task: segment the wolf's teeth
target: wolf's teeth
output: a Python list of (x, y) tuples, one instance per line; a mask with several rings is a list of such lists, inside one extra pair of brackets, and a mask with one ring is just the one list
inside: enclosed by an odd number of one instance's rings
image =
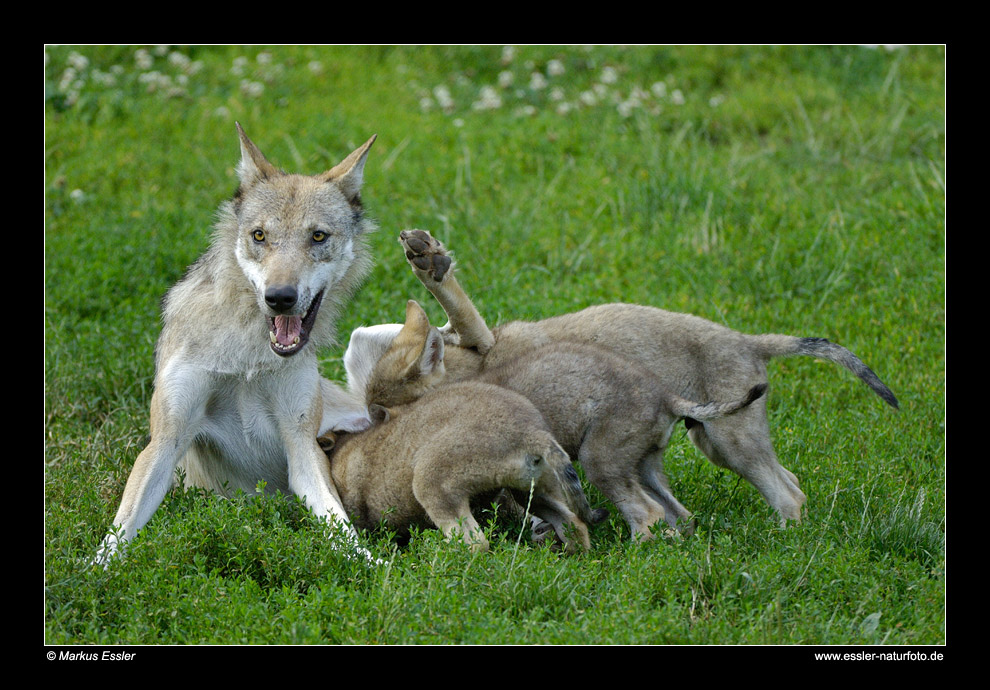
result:
[(299, 337), (295, 337), (293, 341), (293, 345), (298, 345), (300, 341), (300, 339)]
[(276, 336), (274, 332), (270, 332), (270, 342), (274, 344), (275, 342), (276, 344)]

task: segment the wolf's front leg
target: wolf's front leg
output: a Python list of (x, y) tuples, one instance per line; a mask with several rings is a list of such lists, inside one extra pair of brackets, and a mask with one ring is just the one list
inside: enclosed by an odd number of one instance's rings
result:
[(172, 485), (174, 470), (184, 448), (173, 437), (155, 436), (138, 458), (127, 481), (121, 503), (113, 523), (113, 528), (103, 540), (95, 560), (99, 564), (106, 566), (119, 551), (150, 519)]
[(339, 528), (360, 554), (372, 561), (378, 562), (368, 551), (359, 544), (359, 539), (344, 508), (332, 479), (328, 460), (318, 441), (324, 410), (320, 390), (321, 384), (317, 382), (312, 396), (308, 401), (298, 402), (299, 406), (291, 405), (282, 410), (279, 419), (279, 427), (287, 457), (289, 489), (293, 494), (303, 498), (308, 508), (316, 515), (325, 519), (332, 525)]
[(138, 456), (127, 480), (121, 502), (113, 522), (113, 528), (105, 537), (96, 556), (96, 562), (105, 565), (145, 526), (159, 506), (173, 483), (175, 468), (191, 445), (193, 434), (203, 416), (213, 383), (195, 367), (187, 367), (166, 360), (161, 367), (168, 375), (159, 375), (150, 405), (150, 442)]
[(459, 337), (458, 345), (467, 348), (475, 348), (483, 355), (494, 345), (494, 337), (470, 299), (463, 290), (456, 279), (452, 259), (441, 243), (424, 230), (405, 230), (400, 233), (399, 241), (402, 245), (407, 259), (415, 275), (434, 296), (447, 314), (449, 326)]

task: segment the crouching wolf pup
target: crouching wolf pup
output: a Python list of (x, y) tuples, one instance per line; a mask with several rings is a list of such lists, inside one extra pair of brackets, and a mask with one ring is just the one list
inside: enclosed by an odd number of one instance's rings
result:
[[(875, 373), (850, 351), (824, 339), (772, 334), (747, 335), (695, 316), (632, 304), (605, 304), (535, 322), (512, 322), (490, 330), (456, 280), (450, 256), (440, 242), (423, 230), (402, 231), (400, 239), (413, 272), (439, 302), (450, 320), (443, 330), (447, 347), (446, 364), (448, 372), (488, 370), (513, 361), (520, 353), (536, 345), (562, 341), (594, 343), (646, 368), (682, 397), (697, 400), (732, 400), (742, 398), (755, 386), (767, 383), (767, 363), (771, 358), (790, 355), (804, 355), (835, 362), (852, 371), (889, 405), (898, 409), (897, 398)], [(764, 396), (735, 414), (711, 420), (685, 419), (690, 440), (717, 466), (729, 468), (753, 484), (778, 513), (783, 525), (789, 520), (799, 520), (806, 499), (795, 476), (780, 464), (771, 443)], [(364, 333), (364, 346), (374, 351), (366, 356), (373, 359), (396, 330), (383, 327)]]
[(313, 177), (284, 173), (271, 165), (238, 125), (241, 155), (237, 169), (240, 185), (235, 197), (221, 205), (211, 246), (164, 298), (162, 330), (156, 347), (156, 373), (150, 413), (151, 440), (135, 462), (109, 535), (104, 540), (97, 560), (104, 562), (148, 522), (171, 485), (177, 465), (184, 469), (186, 484), (228, 493), (241, 489), (252, 494), (261, 479), (269, 489), (298, 494), (318, 516), (348, 520), (333, 486), (317, 436), (328, 428), (365, 428), (370, 422), (361, 403), (319, 376), (315, 349), (332, 341), (337, 314), (365, 276), (370, 264), (364, 237), (373, 227), (363, 216), (360, 194), (366, 158), (374, 137), (327, 172)]
[(480, 383), (464, 382), (439, 389), (412, 403), (387, 409), (373, 404), (369, 406), (377, 423), (364, 432), (335, 434), (321, 440), (330, 460), (331, 476), (354, 526), (369, 530), (383, 521), (401, 537), (408, 537), (410, 527), (439, 528), (449, 538), (460, 538), (475, 551), (487, 551), (489, 544), (471, 510), (471, 499), (487, 497), (507, 488), (521, 505), (527, 505), (532, 490), (531, 512), (552, 525), (569, 553), (590, 548), (587, 525), (590, 509), (570, 460), (554, 439), (537, 410), (525, 398), (507, 390)]
[[(766, 384), (755, 385), (743, 399), (721, 403), (698, 404), (668, 392), (661, 381), (649, 371), (600, 347), (559, 340), (521, 352), (509, 362), (477, 372), (469, 379), (517, 392), (533, 403), (564, 450), (583, 466), (587, 479), (615, 505), (629, 525), (634, 538), (652, 538), (651, 527), (664, 519), (671, 527), (684, 529), (689, 523), (690, 512), (673, 497), (663, 470), (663, 455), (676, 422), (685, 418), (707, 422), (738, 412), (765, 393)], [(467, 371), (448, 372), (444, 365), (444, 344), (439, 330), (430, 326), (427, 315), (415, 301), (408, 302), (406, 322), (367, 380), (367, 398), (387, 406), (409, 403), (448, 380), (469, 375)]]

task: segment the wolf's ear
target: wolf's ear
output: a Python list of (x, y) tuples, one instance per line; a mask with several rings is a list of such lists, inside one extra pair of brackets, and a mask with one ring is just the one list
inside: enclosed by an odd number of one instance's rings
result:
[(391, 415), (388, 409), (380, 404), (372, 403), (368, 408), (370, 417), (373, 425), (378, 425), (389, 421)]
[(363, 172), (368, 153), (378, 135), (374, 135), (364, 144), (349, 155), (341, 162), (319, 177), (325, 181), (336, 183), (351, 204), (360, 204), (360, 193), (363, 182)]
[(429, 334), (420, 359), (420, 372), (424, 376), (444, 371), (444, 342), (440, 331), (434, 327), (430, 327)]
[(442, 337), (438, 330), (430, 325), (427, 314), (416, 301), (410, 299), (407, 303), (406, 321), (393, 343), (394, 351), (402, 353), (403, 359), (404, 376), (413, 375), (426, 376), (435, 372), (443, 366), (444, 345)]
[(247, 188), (259, 181), (277, 175), (279, 171), (265, 157), (257, 147), (247, 136), (239, 124), (235, 122), (240, 139), (241, 159), (237, 167), (237, 172), (242, 188)]

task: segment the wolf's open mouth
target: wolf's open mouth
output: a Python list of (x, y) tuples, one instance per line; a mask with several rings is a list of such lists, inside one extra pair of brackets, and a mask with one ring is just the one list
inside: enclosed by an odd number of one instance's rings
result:
[(281, 356), (290, 356), (302, 349), (309, 340), (310, 330), (314, 323), (322, 301), (323, 290), (316, 295), (305, 314), (301, 316), (297, 315), (290, 316), (280, 315), (269, 319), (270, 331), (270, 346), (275, 353)]

